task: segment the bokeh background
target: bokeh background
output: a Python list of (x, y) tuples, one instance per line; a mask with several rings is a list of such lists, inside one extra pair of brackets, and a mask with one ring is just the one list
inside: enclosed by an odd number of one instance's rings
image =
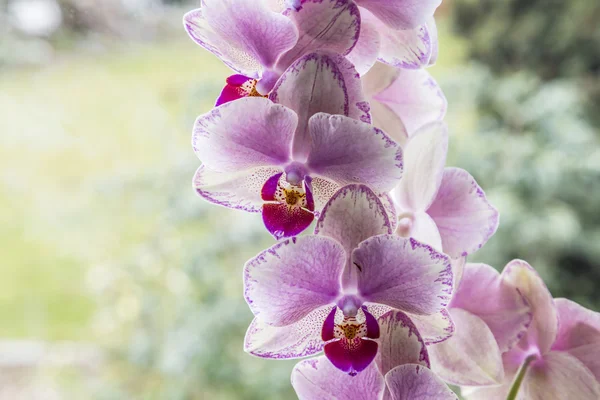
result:
[[(252, 316), (242, 297), (241, 269), (244, 261), (272, 243), (257, 216), (208, 205), (191, 190), (191, 177), (199, 164), (189, 144), (194, 117), (209, 110), (229, 71), (214, 57), (190, 41), (181, 27), (181, 16), (200, 2), (145, 0), (0, 0), (0, 399), (175, 399), (294, 399), (288, 378), (294, 363), (256, 359), (242, 352), (242, 339)], [(443, 88), (450, 103), (447, 120), (451, 133), (449, 165), (464, 167), (473, 174), (502, 214), (498, 233), (472, 259), (500, 268), (513, 258), (525, 258), (541, 273), (555, 296), (567, 296), (594, 310), (600, 310), (600, 2), (587, 0), (445, 0), (437, 15), (441, 46), (439, 63), (430, 70)]]

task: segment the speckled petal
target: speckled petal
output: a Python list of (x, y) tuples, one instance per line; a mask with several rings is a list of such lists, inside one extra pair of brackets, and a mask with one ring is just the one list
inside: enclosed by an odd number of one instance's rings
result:
[(290, 207), (286, 204), (282, 203), (265, 203), (262, 208), (262, 215), (264, 224), (268, 231), (278, 240), (284, 238), (295, 236), (299, 234), (309, 227), (314, 219), (314, 214), (306, 209), (298, 207)]
[(352, 258), (353, 262), (361, 266), (361, 271), (358, 275), (358, 292), (367, 301), (387, 305), (402, 311), (418, 314), (434, 314), (446, 307), (452, 294), (452, 272), (449, 258), (428, 246), (413, 239), (407, 239), (392, 235), (379, 235), (363, 241), (353, 253)]
[(276, 326), (283, 326), (295, 323), (316, 309), (335, 302), (340, 291), (340, 277), (346, 262), (346, 255), (341, 245), (329, 238), (317, 236), (304, 236), (286, 240), (275, 245), (247, 262), (244, 269), (245, 298), (254, 314), (266, 323)]

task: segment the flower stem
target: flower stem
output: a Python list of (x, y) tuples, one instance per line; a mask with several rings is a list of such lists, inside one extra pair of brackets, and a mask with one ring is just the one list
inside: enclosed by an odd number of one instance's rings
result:
[(521, 385), (528, 368), (529, 364), (537, 357), (534, 356), (530, 356), (525, 359), (519, 370), (517, 375), (514, 380), (507, 397), (506, 400), (516, 400)]

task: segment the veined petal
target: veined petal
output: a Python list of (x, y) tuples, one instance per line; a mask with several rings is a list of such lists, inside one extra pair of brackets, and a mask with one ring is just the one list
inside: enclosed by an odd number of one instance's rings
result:
[(290, 207), (286, 204), (280, 203), (264, 203), (262, 210), (262, 215), (265, 226), (269, 232), (278, 240), (284, 238), (295, 236), (299, 234), (309, 227), (314, 219), (314, 214), (306, 209), (298, 207)]
[(396, 400), (428, 400), (432, 399), (439, 400), (458, 400), (458, 397), (449, 389), (447, 385), (443, 382), (429, 369), (417, 364), (407, 364), (396, 367), (385, 375), (386, 384), (391, 394), (391, 399)]
[(517, 289), (525, 298), (531, 310), (533, 318), (531, 323), (526, 333), (519, 342), (519, 348), (526, 350), (533, 348), (538, 349), (542, 355), (549, 351), (557, 336), (558, 326), (558, 317), (557, 310), (552, 297), (548, 289), (539, 275), (527, 262), (520, 260), (512, 260), (504, 269), (501, 275), (502, 280), (507, 284)]
[(325, 357), (321, 356), (316, 358), (301, 361), (297, 364), (292, 372), (291, 381), (299, 400), (370, 400), (380, 398), (384, 388), (384, 379), (373, 362), (366, 369), (352, 378), (337, 368)]
[(394, 29), (408, 29), (413, 28), (426, 22), (429, 17), (433, 16), (436, 9), (441, 3), (441, 0), (355, 0), (359, 5), (367, 9), (388, 26)]
[(405, 147), (404, 162), (405, 173), (400, 183), (393, 191), (394, 198), (402, 209), (416, 211), (426, 211), (434, 200), (440, 186), (444, 172), (448, 143), (447, 129), (443, 123), (436, 122), (424, 126), (410, 138)]
[(378, 61), (387, 64), (396, 68), (413, 69), (419, 69), (427, 66), (432, 55), (433, 49), (428, 26), (424, 24), (414, 28), (406, 30), (393, 30), (380, 23), (377, 28), (381, 38), (381, 44)]
[(600, 382), (600, 313), (587, 309), (576, 303), (567, 299), (560, 298), (555, 300), (555, 304), (558, 312), (559, 324), (559, 328), (556, 340), (552, 347), (552, 351), (565, 351), (575, 357), (585, 365), (594, 375)]
[(278, 243), (247, 262), (244, 269), (245, 298), (254, 314), (267, 324), (278, 326), (290, 325), (300, 320), (317, 308), (334, 303), (340, 291), (340, 279), (347, 257), (341, 245), (331, 239), (317, 236), (306, 236), (294, 238)]
[(447, 101), (443, 93), (437, 83), (427, 71), (423, 69), (419, 70), (413, 70), (401, 69), (396, 79), (387, 87), (373, 96), (374, 99), (384, 104), (397, 114), (402, 121), (407, 130), (409, 136), (414, 135), (417, 130), (431, 122), (442, 121), (446, 113), (447, 107)]
[(298, 10), (288, 8), (284, 13), (296, 26), (299, 32), (299, 37), (295, 46), (282, 56), (276, 68), (282, 72), (296, 60), (306, 54), (321, 50), (343, 55), (348, 54), (355, 45), (358, 39), (360, 30), (360, 15), (357, 5), (351, 0), (303, 0), (301, 6)]
[(309, 127), (311, 138), (311, 149), (306, 164), (313, 171), (342, 185), (357, 183), (366, 184), (378, 192), (387, 192), (396, 185), (402, 176), (402, 151), (399, 146), (380, 130), (366, 123), (343, 116), (318, 113), (309, 120)]
[(441, 184), (434, 201), (428, 209), (427, 212), (435, 221), (442, 238), (442, 244), (444, 252), (454, 258), (471, 254), (483, 246), (496, 231), (499, 219), (498, 212), (488, 201), (483, 191), (470, 174), (464, 170), (457, 168), (445, 168)]
[(189, 35), (195, 42), (216, 55), (227, 65), (239, 73), (255, 78), (259, 77), (259, 72), (266, 68), (271, 68), (282, 54), (294, 47), (298, 39), (298, 31), (295, 25), (287, 17), (272, 11), (260, 0), (249, 2), (245, 0), (203, 0), (201, 9), (194, 10), (184, 15), (184, 25)]
[(280, 78), (270, 95), (271, 100), (295, 111), (298, 116), (298, 125), (294, 136), (293, 147), (294, 158), (298, 160), (305, 158), (310, 148), (310, 135), (308, 129), (309, 118), (319, 112), (344, 115), (370, 123), (369, 106), (363, 95), (360, 79), (352, 64), (342, 56), (318, 53), (311, 53), (294, 62)]
[(346, 57), (353, 64), (360, 75), (366, 74), (375, 64), (379, 55), (381, 44), (381, 40), (375, 23), (369, 19), (361, 16), (360, 35), (355, 46), (352, 50)]
[(543, 360), (532, 363), (525, 376), (521, 389), (521, 397), (530, 400), (562, 400), (566, 399), (589, 400), (596, 400), (600, 398), (600, 385), (591, 372), (578, 360), (574, 357), (564, 352), (555, 352), (554, 351), (545, 355)]
[(397, 366), (405, 364), (418, 364), (429, 368), (430, 364), (429, 358), (426, 346), (419, 332), (414, 324), (408, 316), (400, 311), (393, 310), (378, 318), (381, 333), (380, 342), (380, 356), (377, 362), (381, 373), (384, 375)]
[(230, 208), (242, 210), (250, 212), (260, 212), (263, 204), (260, 193), (263, 185), (273, 175), (281, 172), (280, 169), (272, 167), (259, 167), (237, 172), (232, 172), (222, 173), (213, 171), (202, 165), (196, 172), (193, 179), (193, 187), (199, 195), (210, 202)]
[(313, 311), (295, 323), (281, 327), (276, 327), (265, 323), (259, 318), (255, 318), (247, 330), (244, 342), (244, 351), (253, 355), (263, 358), (282, 359), (297, 358), (309, 356), (319, 353), (323, 350), (324, 343), (321, 337), (321, 329), (324, 321), (332, 306), (324, 306)]
[(224, 104), (199, 117), (195, 123), (192, 139), (192, 145), (197, 155), (206, 167), (219, 172), (235, 172), (246, 169), (264, 166), (281, 166), (290, 160), (291, 141), (297, 124), (297, 116), (293, 111), (283, 106), (275, 104), (268, 99), (256, 97), (248, 97)]
[(425, 315), (407, 314), (415, 325), (418, 331), (421, 335), (426, 345), (430, 345), (442, 342), (452, 336), (455, 330), (455, 326), (447, 309), (443, 309), (439, 312), (431, 315)]
[(483, 320), (467, 311), (457, 308), (451, 308), (449, 311), (456, 326), (453, 336), (447, 340), (429, 347), (431, 362), (433, 371), (445, 381), (456, 385), (469, 386), (477, 386), (496, 385), (502, 383), (504, 375), (501, 352), (491, 331)]
[(502, 353), (511, 349), (526, 332), (532, 319), (532, 313), (525, 299), (514, 286), (506, 284), (497, 271), (489, 265), (468, 263), (465, 267), (462, 280), (454, 295), (450, 307), (459, 308), (465, 310), (478, 317), (485, 322), (494, 336)]
[[(320, 216), (315, 229), (315, 234), (324, 235), (334, 239), (343, 246), (347, 254), (351, 254), (354, 249), (364, 240), (372, 236), (391, 232), (390, 222), (382, 203), (371, 189), (364, 185), (348, 185), (339, 190), (329, 201), (325, 206)], [(343, 278), (345, 285), (354, 280), (359, 272), (354, 265), (350, 264), (349, 258)]]
[(392, 235), (379, 235), (363, 241), (353, 252), (352, 257), (353, 262), (361, 266), (358, 276), (358, 286), (359, 294), (367, 301), (387, 305), (402, 311), (418, 314), (435, 314), (448, 305), (452, 292), (452, 272), (449, 258), (428, 246), (413, 239), (407, 239)]

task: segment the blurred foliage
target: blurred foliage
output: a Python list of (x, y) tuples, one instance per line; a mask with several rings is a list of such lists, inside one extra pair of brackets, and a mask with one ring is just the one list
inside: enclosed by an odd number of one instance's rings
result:
[(468, 140), (455, 140), (451, 145), (454, 163), (465, 167), (475, 176), (501, 211), (501, 223), (497, 234), (473, 259), (485, 261), (500, 268), (511, 258), (524, 258), (541, 272), (556, 297), (568, 297), (594, 309), (600, 309), (600, 212), (600, 146), (598, 89), (600, 84), (600, 3), (586, 0), (564, 1), (530, 0), (485, 1), (456, 0), (454, 12), (454, 29), (468, 40), (470, 58), (475, 62), (445, 87), (451, 105), (462, 102), (475, 105), (478, 117), (472, 122), (473, 134)]

